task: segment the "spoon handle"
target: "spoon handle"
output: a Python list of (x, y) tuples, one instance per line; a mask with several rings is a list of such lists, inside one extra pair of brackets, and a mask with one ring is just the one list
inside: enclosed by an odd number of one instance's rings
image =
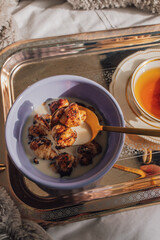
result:
[(160, 137), (160, 129), (151, 129), (135, 128), (122, 127), (108, 126), (103, 126), (102, 130), (105, 131), (113, 132), (117, 132), (131, 134), (144, 135), (153, 136)]

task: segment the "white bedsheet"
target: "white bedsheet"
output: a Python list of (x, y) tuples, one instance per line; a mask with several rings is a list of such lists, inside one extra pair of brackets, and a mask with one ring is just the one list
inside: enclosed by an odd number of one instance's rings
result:
[(160, 15), (148, 13), (138, 10), (135, 8), (115, 9), (95, 10), (96, 11), (73, 10), (71, 5), (63, 0), (48, 0), (42, 1), (44, 0), (28, 1), (29, 0), (21, 2), (14, 12), (13, 16), (18, 27), (20, 38), (25, 39), (37, 38), (55, 36), (70, 34), (85, 32), (97, 31), (109, 29), (123, 28), (131, 26), (135, 26), (156, 24), (160, 23)]
[[(77, 11), (73, 10), (70, 4), (62, 0), (56, 1), (52, 0), (23, 1), (19, 4), (14, 11), (13, 16), (17, 25), (17, 28), (19, 32), (19, 39), (27, 39), (70, 34), (93, 31), (144, 25), (159, 24), (160, 22), (160, 15), (156, 15), (137, 10), (136, 8), (116, 9), (111, 9), (91, 11)], [(109, 240), (160, 240), (160, 205), (155, 205), (153, 206), (147, 207), (115, 214), (103, 217), (70, 224), (63, 226), (58, 226), (52, 227), (47, 230), (51, 237), (55, 240)]]
[(110, 215), (103, 217), (98, 218), (75, 223), (68, 224), (64, 226), (58, 226), (50, 228), (47, 232), (52, 236), (54, 240), (160, 240), (160, 229), (159, 225), (160, 217), (160, 205), (151, 206), (143, 208), (124, 212)]

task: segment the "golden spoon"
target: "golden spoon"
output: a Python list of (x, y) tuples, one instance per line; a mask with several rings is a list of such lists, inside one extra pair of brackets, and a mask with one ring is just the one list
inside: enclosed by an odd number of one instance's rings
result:
[(136, 128), (121, 127), (115, 126), (103, 126), (99, 124), (99, 121), (95, 113), (90, 110), (87, 108), (80, 106), (79, 107), (80, 110), (84, 110), (86, 113), (86, 118), (85, 122), (89, 125), (90, 128), (92, 133), (92, 137), (90, 141), (92, 141), (97, 135), (99, 131), (117, 132), (122, 133), (132, 134), (143, 135), (153, 136), (160, 137), (160, 130), (156, 129), (152, 129)]

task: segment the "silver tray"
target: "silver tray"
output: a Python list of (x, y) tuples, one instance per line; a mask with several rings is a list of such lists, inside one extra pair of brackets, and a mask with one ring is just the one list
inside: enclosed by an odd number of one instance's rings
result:
[(0, 128), (1, 136), (0, 159), (0, 185), (5, 187), (17, 205), (23, 217), (31, 218), (45, 227), (51, 225), (76, 221), (96, 217), (147, 205), (159, 203), (160, 199), (160, 175), (146, 177), (143, 172), (139, 169), (142, 164), (146, 164), (148, 160), (144, 163), (144, 158), (152, 160), (153, 156), (159, 158), (159, 151), (147, 152), (133, 148), (126, 141), (120, 157), (115, 165), (98, 183), (88, 186), (83, 189), (77, 189), (70, 191), (66, 191), (50, 190), (37, 185), (25, 177), (17, 170), (8, 157), (5, 144), (4, 130), (5, 122), (8, 112), (18, 95), (26, 88), (33, 83), (41, 79), (54, 75), (65, 74), (78, 75), (89, 78), (99, 83), (108, 89), (112, 80), (112, 76), (118, 64), (126, 57), (137, 51), (160, 47), (160, 25), (153, 25), (133, 28), (105, 31), (96, 32), (57, 37), (21, 41), (13, 44), (4, 49), (0, 53), (0, 79), (1, 83), (0, 100)]

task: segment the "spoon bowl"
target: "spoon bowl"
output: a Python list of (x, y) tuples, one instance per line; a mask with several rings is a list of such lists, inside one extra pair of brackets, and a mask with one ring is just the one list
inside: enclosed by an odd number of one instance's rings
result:
[(92, 134), (92, 136), (90, 140), (91, 141), (96, 137), (100, 130), (101, 131), (115, 132), (131, 134), (144, 135), (160, 137), (160, 129), (154, 129), (136, 128), (123, 127), (113, 126), (104, 126), (100, 125), (98, 118), (95, 113), (87, 108), (80, 106), (79, 107), (80, 110), (84, 110), (86, 113), (86, 119), (85, 121), (89, 126), (91, 130)]

